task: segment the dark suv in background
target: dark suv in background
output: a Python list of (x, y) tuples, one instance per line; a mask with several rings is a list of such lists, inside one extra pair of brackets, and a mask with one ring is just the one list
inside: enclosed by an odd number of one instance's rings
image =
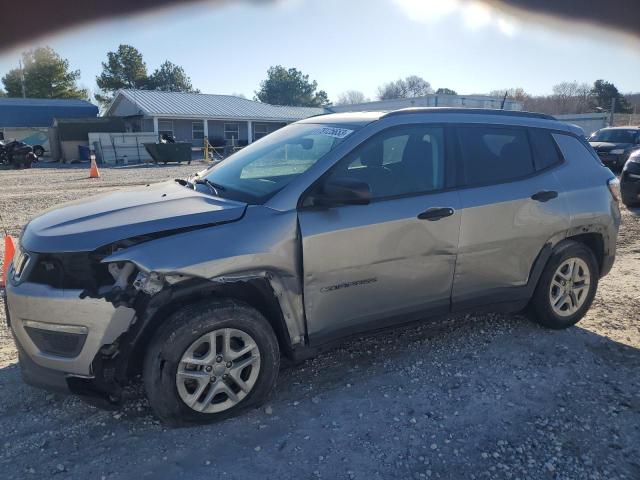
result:
[(588, 140), (591, 145), (595, 150), (603, 163), (610, 168), (617, 170), (621, 170), (632, 153), (640, 148), (640, 127), (629, 126), (627, 127), (612, 127), (600, 129), (592, 134)]

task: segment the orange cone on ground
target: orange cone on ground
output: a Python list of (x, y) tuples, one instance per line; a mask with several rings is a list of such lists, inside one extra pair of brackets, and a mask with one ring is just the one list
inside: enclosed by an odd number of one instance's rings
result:
[(3, 266), (2, 272), (3, 274), (1, 280), (2, 280), (1, 285), (5, 287), (8, 277), (8, 270), (16, 250), (15, 245), (14, 238), (10, 235), (5, 235), (4, 239), (5, 243)]
[(91, 158), (90, 174), (89, 178), (99, 178), (100, 174), (96, 163), (95, 157), (92, 153)]

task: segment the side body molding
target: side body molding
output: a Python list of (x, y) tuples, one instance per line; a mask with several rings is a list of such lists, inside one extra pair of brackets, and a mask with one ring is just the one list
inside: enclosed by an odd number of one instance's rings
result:
[(104, 259), (102, 263), (121, 262), (131, 262), (144, 272), (155, 272), (170, 277), (172, 282), (197, 278), (221, 284), (248, 281), (260, 278), (268, 281), (279, 303), (292, 345), (300, 344), (305, 340), (306, 328), (302, 299), (301, 272), (301, 257), (296, 210), (281, 212), (262, 206), (249, 206), (242, 220), (146, 242), (119, 251)]

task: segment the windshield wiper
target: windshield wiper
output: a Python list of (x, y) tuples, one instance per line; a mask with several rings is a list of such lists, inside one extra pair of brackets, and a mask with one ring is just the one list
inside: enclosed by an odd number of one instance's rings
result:
[(219, 191), (224, 191), (227, 189), (223, 186), (212, 182), (206, 178), (198, 178), (194, 180), (195, 185), (196, 184), (203, 184), (207, 186), (213, 191), (216, 196), (219, 196)]
[(177, 178), (173, 180), (182, 186), (184, 186), (193, 189), (195, 188), (194, 184), (188, 180), (184, 179)]

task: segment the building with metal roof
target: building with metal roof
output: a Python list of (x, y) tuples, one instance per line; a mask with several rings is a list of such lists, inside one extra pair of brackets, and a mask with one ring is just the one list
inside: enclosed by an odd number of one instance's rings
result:
[(85, 100), (69, 99), (12, 98), (11, 98), (0, 97), (0, 128), (47, 127), (51, 126), (54, 118), (87, 117), (96, 117), (98, 113), (98, 107)]
[(197, 147), (202, 146), (205, 136), (212, 143), (217, 144), (230, 143), (242, 145), (262, 137), (286, 124), (308, 117), (325, 113), (323, 108), (280, 106), (271, 105), (235, 96), (194, 93), (141, 90), (119, 90), (104, 115), (125, 117), (130, 131), (153, 132), (159, 135), (165, 134), (173, 136), (177, 141), (188, 141)]
[(130, 132), (153, 132), (157, 135), (169, 134), (179, 141), (189, 141), (196, 147), (202, 147), (205, 136), (214, 145), (244, 145), (264, 136), (289, 123), (321, 114), (360, 111), (388, 111), (411, 107), (489, 108), (516, 111), (522, 110), (522, 103), (508, 99), (479, 95), (452, 95), (434, 94), (421, 97), (378, 101), (352, 105), (331, 106), (323, 108), (300, 107), (271, 105), (235, 96), (209, 94), (125, 89), (118, 91), (112, 103), (105, 112), (106, 116), (125, 117)]

